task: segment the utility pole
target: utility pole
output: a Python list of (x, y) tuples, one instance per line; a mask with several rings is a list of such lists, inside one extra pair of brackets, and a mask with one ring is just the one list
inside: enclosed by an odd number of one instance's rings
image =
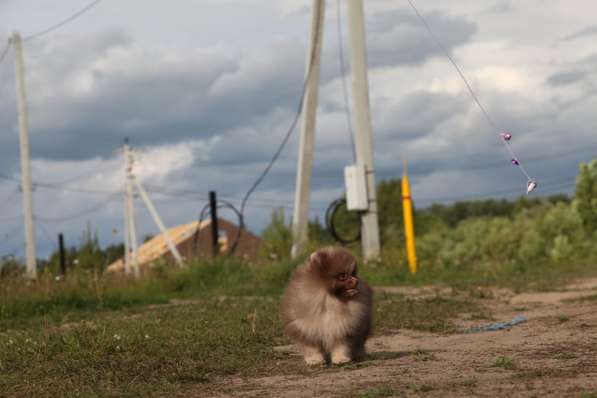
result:
[(209, 197), (210, 213), (211, 221), (212, 243), (212, 254), (214, 258), (219, 254), (219, 230), (217, 214), (217, 200), (215, 191), (209, 191)]
[(22, 179), (21, 184), (23, 196), (23, 202), (25, 233), (26, 257), (26, 277), (33, 279), (37, 279), (36, 248), (35, 233), (33, 221), (32, 184), (31, 179), (28, 128), (27, 102), (26, 95), (22, 43), (20, 34), (16, 31), (11, 38), (15, 48), (16, 89), (19, 129), (21, 164), (21, 175)]
[(378, 258), (380, 253), (379, 229), (378, 222), (375, 179), (374, 170), (371, 121), (370, 122), (369, 93), (367, 71), (367, 62), (365, 32), (365, 24), (363, 4), (363, 0), (347, 0), (350, 36), (352, 79), (356, 133), (355, 141), (357, 162), (365, 166), (367, 177), (367, 188), (369, 204), (369, 209), (361, 217), (361, 240), (364, 260), (372, 260)]
[(185, 266), (181, 255), (168, 234), (166, 229), (158, 213), (146, 192), (144, 188), (138, 180), (133, 176), (133, 180), (139, 192), (141, 197), (149, 211), (154, 221), (160, 230), (165, 241), (169, 249), (175, 260), (180, 267)]
[(314, 153), (314, 146), (318, 92), (320, 73), (321, 55), (325, 8), (325, 0), (312, 0), (312, 14), (310, 43), (305, 74), (307, 79), (302, 109), (303, 113), (299, 145), (297, 174), (293, 218), (293, 244), (291, 252), (292, 259), (297, 257), (304, 249), (308, 241), (308, 222), (309, 212), (312, 168)]
[(129, 223), (128, 209), (127, 180), (125, 173), (124, 196), (124, 207), (123, 205), (124, 213), (123, 240), (124, 240), (124, 265), (125, 275), (130, 275), (131, 271), (130, 245)]
[(64, 238), (62, 233), (59, 233), (58, 237), (59, 245), (60, 270), (60, 273), (62, 277), (66, 277), (66, 256), (65, 251)]
[(126, 216), (125, 225), (129, 246), (127, 251), (125, 254), (125, 273), (126, 271), (126, 260), (128, 257), (129, 267), (129, 274), (131, 266), (135, 277), (139, 277), (138, 252), (136, 231), (135, 222), (135, 214), (133, 198), (133, 189), (134, 173), (133, 175), (134, 157), (132, 151), (128, 144), (128, 139), (125, 139), (124, 149), (125, 167), (125, 218)]

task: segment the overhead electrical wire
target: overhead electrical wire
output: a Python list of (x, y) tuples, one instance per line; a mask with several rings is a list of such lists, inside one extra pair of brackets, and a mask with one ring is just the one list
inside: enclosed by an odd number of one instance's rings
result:
[(47, 239), (48, 243), (52, 244), (54, 243), (54, 239), (47, 229), (46, 228), (43, 222), (36, 217), (34, 217), (34, 219), (45, 237)]
[(341, 75), (341, 80), (343, 92), (343, 96), (345, 105), (345, 112), (351, 147), (354, 163), (357, 161), (354, 132), (352, 122), (351, 108), (350, 104), (346, 79), (346, 69), (344, 57), (343, 44), (341, 1), (343, 0), (337, 0), (337, 31), (339, 56), (339, 63)]
[[(302, 89), (297, 109), (293, 119), (282, 141), (269, 162), (266, 167), (247, 191), (241, 203), (240, 208), (241, 220), (242, 224), (239, 228), (244, 229), (244, 210), (249, 199), (252, 194), (261, 183), (277, 160), (287, 143), (299, 120), (302, 113), (304, 99), (306, 94), (307, 86), (311, 78), (315, 58), (315, 54), (317, 50), (317, 45), (313, 45), (309, 57), (309, 62)], [(314, 33), (313, 43), (319, 43), (318, 39), (322, 28), (319, 19), (317, 19)]]
[(99, 4), (103, 0), (95, 0), (82, 9), (73, 14), (67, 18), (45, 29), (33, 34), (27, 36), (23, 38), (23, 41), (28, 41), (40, 37), (49, 33), (73, 21), (94, 7)]
[(10, 40), (8, 40), (5, 48), (0, 55), (0, 63), (3, 62), (12, 44)]
[(99, 166), (105, 163), (108, 159), (102, 158), (94, 164), (92, 169), (80, 173), (72, 177), (67, 178), (63, 180), (57, 181), (52, 181), (45, 183), (54, 186), (67, 185), (77, 181), (90, 177), (96, 174), (100, 170), (104, 169), (98, 169)]
[(527, 193), (530, 193), (537, 185), (536, 181), (529, 175), (519, 158), (518, 158), (509, 142), (512, 136), (510, 133), (500, 131), (495, 123), (485, 108), (481, 103), (468, 81), (461, 69), (450, 54), (450, 53), (439, 38), (434, 32), (425, 19), (411, 0), (407, 0), (416, 15), (437, 45), (453, 66), (464, 83), (474, 101), (481, 111), (488, 123), (495, 131), (501, 137), (500, 140), (512, 156), (511, 162), (518, 167), (527, 179)]
[(4, 244), (11, 241), (17, 236), (17, 232), (21, 230), (22, 230), (22, 226), (23, 225), (19, 224), (18, 225), (2, 235), (3, 235), (2, 239), (0, 239), (0, 244)]
[(96, 211), (103, 207), (107, 205), (112, 201), (118, 198), (121, 193), (120, 191), (116, 191), (107, 196), (92, 206), (80, 211), (66, 215), (58, 217), (46, 217), (40, 216), (36, 214), (34, 217), (42, 221), (49, 222), (60, 222), (67, 221), (81, 217)]

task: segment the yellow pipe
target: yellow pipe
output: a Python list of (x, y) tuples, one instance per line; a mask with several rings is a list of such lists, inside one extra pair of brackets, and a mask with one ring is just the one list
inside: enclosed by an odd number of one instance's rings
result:
[(406, 168), (405, 166), (402, 181), (402, 190), (404, 225), (405, 229), (406, 245), (408, 263), (411, 274), (415, 274), (417, 270), (417, 262), (415, 244), (415, 238), (413, 217), (412, 202), (408, 177), (406, 172)]

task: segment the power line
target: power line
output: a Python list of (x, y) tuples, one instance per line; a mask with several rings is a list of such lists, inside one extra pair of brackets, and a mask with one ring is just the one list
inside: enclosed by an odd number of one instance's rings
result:
[(346, 81), (346, 71), (343, 48), (344, 48), (343, 42), (342, 25), (341, 0), (337, 0), (337, 30), (339, 55), (341, 78), (345, 108), (345, 113), (347, 121), (347, 126), (349, 133), (350, 143), (354, 162), (356, 163), (356, 152), (353, 127), (352, 122), (351, 110)]
[[(278, 158), (288, 141), (297, 124), (302, 113), (304, 100), (306, 93), (307, 86), (310, 80), (313, 68), (315, 58), (315, 54), (317, 46), (314, 45), (311, 51), (308, 68), (306, 73), (298, 106), (293, 119), (284, 138), (268, 164), (246, 193), (241, 203), (240, 209), (241, 221), (243, 220), (245, 207), (248, 200), (254, 191), (261, 183), (268, 173)], [(319, 35), (321, 30), (319, 25), (320, 21), (316, 20), (318, 25), (314, 28), (315, 35)], [(317, 37), (312, 41), (317, 43)]]
[(47, 184), (55, 186), (66, 185), (76, 181), (84, 179), (88, 177), (92, 176), (98, 172), (98, 167), (107, 161), (107, 159), (102, 158), (94, 164), (92, 169), (81, 173), (74, 176), (61, 181), (49, 182), (45, 184)]
[(107, 205), (113, 200), (117, 199), (117, 196), (121, 194), (121, 192), (117, 191), (112, 193), (94, 205), (81, 211), (59, 217), (42, 217), (35, 215), (36, 219), (47, 222), (60, 222), (67, 221), (81, 217), (90, 213), (94, 212)]
[(68, 23), (73, 21), (94, 7), (103, 0), (95, 0), (84, 8), (65, 19), (60, 22), (34, 34), (24, 37), (22, 41), (28, 41), (39, 37), (49, 33), (63, 26)]
[[(481, 103), (465, 76), (461, 69), (450, 54), (437, 35), (433, 31), (428, 23), (411, 0), (407, 0), (417, 16), (437, 45), (454, 67), (468, 90), (472, 98), (482, 112), (489, 125), (499, 134), (503, 134), (500, 139), (512, 156), (512, 163), (517, 166), (527, 179), (527, 193), (530, 193), (536, 185), (535, 181), (530, 176), (518, 158), (509, 142), (510, 138), (506, 138), (506, 135), (511, 138), (511, 134), (507, 133), (501, 133), (485, 108)], [(529, 190), (531, 182), (534, 184), (533, 188)]]
[[(521, 193), (520, 188), (511, 188), (506, 190), (494, 191), (464, 195), (459, 195), (451, 197), (439, 197), (417, 198), (413, 195), (416, 203), (430, 204), (436, 202), (443, 202), (482, 199), (500, 195), (508, 195), (519, 194)], [(575, 184), (575, 177), (569, 177), (565, 178), (559, 179), (541, 185), (541, 190), (545, 189), (568, 186)]]
[(79, 188), (71, 188), (49, 183), (34, 182), (33, 185), (36, 187), (46, 188), (46, 189), (62, 191), (71, 192), (81, 193), (96, 194), (100, 194), (113, 193), (114, 191), (99, 190)]
[(53, 245), (54, 241), (54, 239), (53, 237), (48, 231), (44, 225), (39, 218), (35, 217), (34, 217), (37, 222), (37, 224), (42, 232), (42, 233), (50, 244)]
[(0, 57), (0, 63), (3, 62), (3, 61), (7, 54), (12, 44), (10, 40), (11, 39), (9, 39), (5, 48), (1, 54)]
[(1, 239), (0, 240), (0, 244), (4, 244), (11, 241), (17, 236), (17, 232), (21, 230), (22, 230), (22, 225), (18, 224), (16, 227), (3, 234), (3, 238)]

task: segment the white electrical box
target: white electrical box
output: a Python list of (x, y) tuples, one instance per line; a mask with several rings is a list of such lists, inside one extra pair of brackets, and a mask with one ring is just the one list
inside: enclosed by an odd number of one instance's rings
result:
[(368, 210), (369, 208), (367, 189), (367, 185), (365, 165), (361, 164), (356, 164), (344, 167), (347, 208), (349, 210)]

